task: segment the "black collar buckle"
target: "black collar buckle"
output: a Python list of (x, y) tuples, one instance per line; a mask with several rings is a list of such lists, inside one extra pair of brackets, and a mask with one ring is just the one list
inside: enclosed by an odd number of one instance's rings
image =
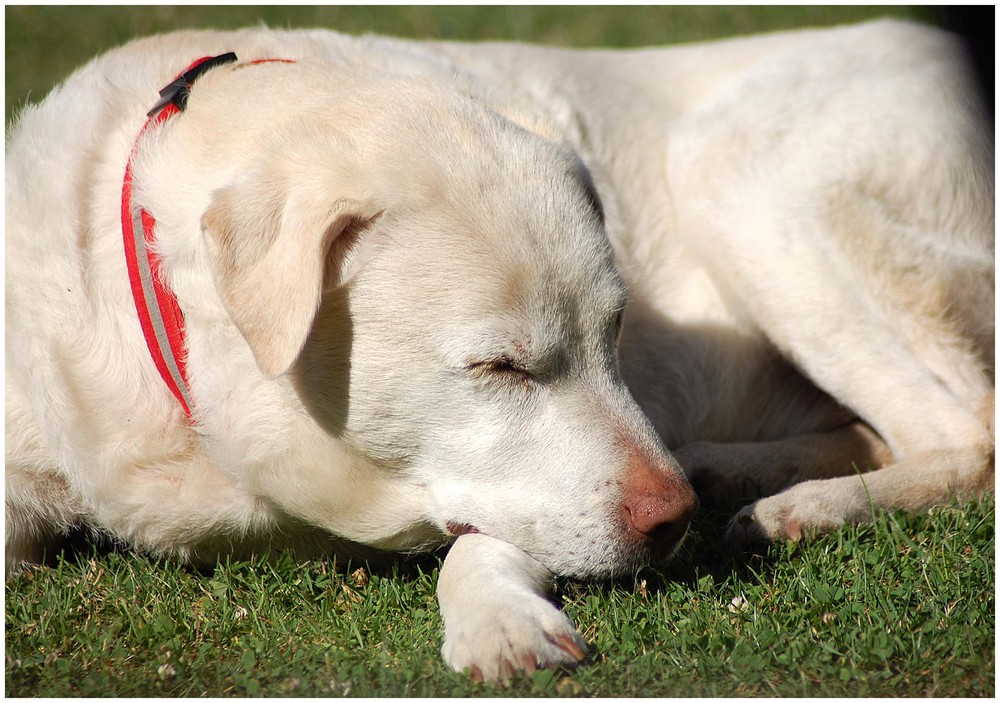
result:
[(193, 83), (205, 72), (218, 66), (238, 61), (237, 55), (232, 51), (221, 55), (204, 59), (196, 63), (172, 82), (159, 91), (160, 99), (146, 115), (151, 117), (167, 105), (173, 103), (178, 110), (184, 110)]

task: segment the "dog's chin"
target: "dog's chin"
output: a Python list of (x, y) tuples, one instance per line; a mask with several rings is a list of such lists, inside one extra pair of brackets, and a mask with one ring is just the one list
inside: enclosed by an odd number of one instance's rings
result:
[[(589, 545), (584, 549), (578, 550), (565, 544), (558, 550), (549, 551), (526, 548), (524, 552), (541, 563), (557, 577), (588, 581), (612, 581), (630, 577), (644, 567), (661, 568), (667, 564), (679, 550), (687, 535), (687, 529), (684, 534), (672, 544), (666, 545), (654, 539), (626, 537), (602, 549)], [(469, 534), (488, 534), (472, 524), (455, 520), (446, 522), (447, 534), (454, 538)]]
[[(654, 540), (625, 539), (601, 549), (589, 544), (586, 549), (577, 550), (568, 545), (562, 545), (560, 549), (551, 551), (526, 548), (525, 553), (540, 562), (557, 577), (583, 581), (613, 581), (629, 578), (645, 567), (662, 568), (675, 556), (686, 535), (666, 549)], [(486, 534), (477, 527), (467, 522), (449, 521), (446, 525), (447, 533), (454, 538), (469, 534)]]
[(666, 546), (653, 540), (640, 540), (624, 539), (603, 549), (591, 548), (583, 553), (570, 550), (558, 556), (537, 555), (536, 558), (548, 567), (556, 576), (584, 581), (615, 581), (631, 578), (644, 568), (663, 569), (678, 552), (686, 537), (687, 533), (675, 543)]

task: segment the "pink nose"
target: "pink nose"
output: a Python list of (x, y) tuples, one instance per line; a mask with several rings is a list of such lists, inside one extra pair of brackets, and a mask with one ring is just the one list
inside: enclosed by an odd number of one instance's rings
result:
[(658, 551), (670, 552), (678, 546), (699, 506), (698, 500), (692, 488), (679, 470), (667, 467), (658, 470), (640, 456), (635, 456), (628, 466), (623, 497), (622, 512), (626, 528), (636, 537), (648, 542), (651, 547)]

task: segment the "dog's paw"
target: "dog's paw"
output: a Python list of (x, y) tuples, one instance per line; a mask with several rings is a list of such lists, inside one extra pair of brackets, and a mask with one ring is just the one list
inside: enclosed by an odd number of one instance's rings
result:
[(442, 654), (447, 664), (457, 671), (467, 671), (475, 680), (508, 682), (519, 670), (531, 675), (536, 669), (564, 666), (573, 667), (584, 659), (587, 651), (587, 645), (567, 617), (544, 597), (534, 595), (522, 596), (516, 599), (471, 604), (464, 617), (457, 619), (446, 628)]
[(533, 672), (539, 668), (574, 666), (586, 657), (587, 646), (570, 621), (544, 594), (552, 584), (552, 574), (540, 563), (512, 545), (481, 534), (466, 534), (457, 539), (444, 562), (438, 581), (438, 597), (445, 626), (445, 639), (441, 652), (447, 664), (457, 671), (467, 671), (476, 680), (498, 680), (504, 684), (518, 671)]
[(871, 520), (871, 509), (860, 480), (855, 477), (805, 482), (774, 496), (759, 500), (739, 511), (730, 522), (725, 538), (729, 544), (742, 548), (778, 540), (798, 540), (806, 536), (813, 536), (834, 531), (845, 524)]

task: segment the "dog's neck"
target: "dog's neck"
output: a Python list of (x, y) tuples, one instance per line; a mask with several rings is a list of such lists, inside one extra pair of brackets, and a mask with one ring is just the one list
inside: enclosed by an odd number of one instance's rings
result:
[[(123, 181), (121, 204), (121, 222), (125, 255), (134, 302), (149, 352), (162, 379), (181, 405), (190, 422), (194, 420), (194, 405), (187, 374), (184, 323), (184, 317), (176, 297), (160, 274), (160, 258), (156, 251), (156, 220), (153, 213), (134, 200), (133, 163), (146, 137), (185, 109), (188, 96), (196, 80), (210, 69), (238, 61), (235, 53), (230, 52), (219, 56), (199, 58), (160, 91), (160, 99), (147, 114), (147, 121), (138, 134), (130, 153)], [(289, 62), (289, 59), (260, 59), (249, 63), (255, 64), (276, 61)]]

